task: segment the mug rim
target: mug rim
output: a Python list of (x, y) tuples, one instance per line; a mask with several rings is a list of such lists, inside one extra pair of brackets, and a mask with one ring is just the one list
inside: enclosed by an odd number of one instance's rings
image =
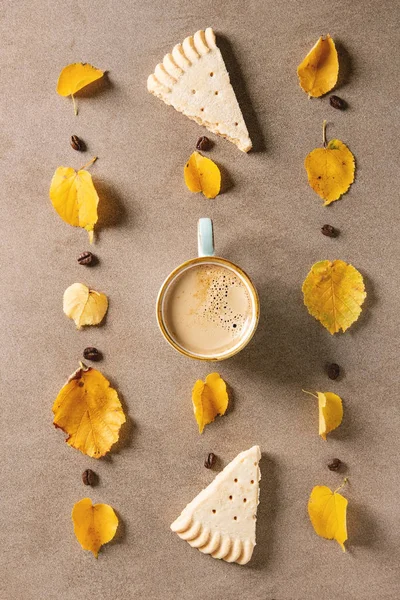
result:
[[(158, 326), (166, 341), (176, 350), (181, 354), (192, 359), (210, 362), (222, 361), (235, 355), (241, 351), (252, 339), (258, 326), (260, 310), (259, 298), (258, 293), (251, 279), (246, 272), (234, 263), (224, 258), (217, 256), (202, 256), (189, 259), (178, 266), (171, 271), (164, 281), (159, 290), (156, 302), (156, 314)], [(196, 264), (207, 263), (212, 263), (215, 261), (231, 269), (240, 275), (245, 280), (252, 292), (255, 308), (255, 313), (253, 319), (253, 326), (249, 336), (239, 345), (227, 353), (222, 356), (209, 357), (197, 355), (186, 350), (177, 344), (171, 336), (165, 326), (162, 316), (162, 300), (169, 285), (179, 272), (186, 268)]]

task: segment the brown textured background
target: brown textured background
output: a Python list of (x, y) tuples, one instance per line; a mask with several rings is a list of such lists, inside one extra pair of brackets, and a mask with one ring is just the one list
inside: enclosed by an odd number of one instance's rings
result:
[[(0, 9), (0, 27), (1, 302), (1, 507), (0, 600), (126, 600), (307, 600), (343, 598), (350, 600), (395, 600), (400, 597), (399, 569), (398, 368), (400, 330), (398, 317), (399, 267), (398, 128), (399, 2), (309, 0), (305, 2), (144, 0), (140, 2), (5, 0)], [(201, 215), (214, 218), (217, 252), (248, 270), (260, 292), (262, 316), (257, 334), (245, 351), (217, 367), (233, 390), (233, 409), (199, 436), (192, 413), (190, 393), (193, 382), (215, 368), (183, 358), (168, 347), (157, 330), (153, 307), (160, 283), (173, 267), (196, 254), (196, 221)], [(209, 25), (215, 27), (257, 151), (245, 156), (229, 143), (219, 139), (211, 155), (229, 176), (233, 187), (213, 202), (187, 192), (181, 171), (202, 129), (146, 93), (146, 79), (162, 56), (186, 36)], [(169, 531), (169, 524), (214, 475), (202, 466), (209, 450), (221, 457), (220, 467), (255, 442), (263, 452), (257, 548), (248, 567), (226, 564), (202, 555)], [(68, 447), (52, 425), (52, 401), (88, 345), (98, 346), (106, 356), (100, 368), (119, 390), (129, 417), (116, 452), (97, 462)], [(331, 337), (302, 305), (301, 283), (316, 260), (341, 258), (355, 265), (365, 275), (368, 297), (361, 319), (346, 334)], [(76, 264), (77, 255), (88, 247), (87, 234), (60, 221), (47, 198), (50, 180), (57, 165), (78, 167), (95, 154), (100, 158), (91, 171), (101, 196), (99, 233), (94, 249), (101, 263), (90, 271)], [(322, 119), (329, 120), (328, 135), (347, 142), (357, 160), (357, 181), (343, 199), (326, 209), (308, 186), (302, 160), (321, 140)], [(348, 552), (314, 534), (305, 508), (314, 484), (339, 485), (343, 477), (328, 470), (325, 463), (336, 455), (348, 465)], [(351, 106), (345, 114), (330, 108), (327, 98), (309, 101), (297, 84), (296, 67), (320, 35), (329, 32), (339, 44), (341, 70), (338, 92)], [(121, 519), (117, 537), (96, 560), (75, 541), (70, 516), (73, 503), (85, 496), (114, 505)], [(109, 294), (110, 306), (105, 326), (78, 332), (62, 311), (62, 291), (77, 280)], [(60, 68), (73, 61), (87, 61), (110, 72), (106, 82), (78, 98), (80, 114), (75, 118), (71, 102), (54, 93)], [(324, 442), (317, 436), (317, 407), (301, 388), (337, 391), (346, 403), (343, 425)], [(89, 466), (98, 472), (101, 484), (93, 490), (83, 487), (80, 473)], [(74, 133), (87, 141), (88, 153), (82, 157), (69, 147), (69, 136)], [(330, 360), (343, 366), (342, 379), (331, 383), (323, 369)], [(318, 230), (327, 221), (342, 231), (337, 240), (326, 239)]]

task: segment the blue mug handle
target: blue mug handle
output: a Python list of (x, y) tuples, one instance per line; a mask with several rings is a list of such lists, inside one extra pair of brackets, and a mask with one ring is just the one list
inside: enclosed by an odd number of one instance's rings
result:
[(211, 218), (200, 218), (198, 222), (198, 257), (214, 256), (215, 254), (214, 244), (213, 225)]

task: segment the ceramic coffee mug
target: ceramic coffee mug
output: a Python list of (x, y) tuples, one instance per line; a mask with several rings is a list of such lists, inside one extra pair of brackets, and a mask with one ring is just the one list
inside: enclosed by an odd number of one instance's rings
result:
[(158, 324), (163, 335), (170, 345), (185, 356), (201, 360), (222, 360), (234, 355), (244, 348), (252, 337), (257, 327), (259, 315), (259, 302), (257, 292), (252, 282), (246, 273), (236, 265), (226, 259), (214, 256), (214, 242), (212, 221), (208, 218), (201, 218), (198, 223), (198, 257), (187, 261), (171, 272), (162, 285), (158, 295), (156, 308)]

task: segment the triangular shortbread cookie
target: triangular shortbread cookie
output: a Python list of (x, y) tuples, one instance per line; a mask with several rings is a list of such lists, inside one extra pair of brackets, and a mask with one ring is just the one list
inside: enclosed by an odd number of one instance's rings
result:
[(238, 146), (240, 150), (247, 152), (251, 149), (252, 143), (233, 89), (231, 85), (228, 73), (220, 51), (216, 44), (215, 34), (211, 28), (195, 32), (194, 36), (187, 37), (184, 41), (173, 48), (172, 53), (166, 55), (161, 63), (156, 66), (154, 74), (149, 76), (147, 84), (147, 90), (191, 119), (206, 127), (211, 131), (226, 138)]
[(222, 559), (226, 561), (246, 564), (251, 558), (256, 541), (256, 516), (259, 499), (259, 481), (261, 477), (260, 470), (258, 465), (261, 455), (259, 446), (254, 446), (248, 450), (241, 453), (218, 474), (212, 483), (189, 503), (175, 522), (171, 524), (171, 529), (192, 546), (207, 554), (211, 554), (215, 558)]

